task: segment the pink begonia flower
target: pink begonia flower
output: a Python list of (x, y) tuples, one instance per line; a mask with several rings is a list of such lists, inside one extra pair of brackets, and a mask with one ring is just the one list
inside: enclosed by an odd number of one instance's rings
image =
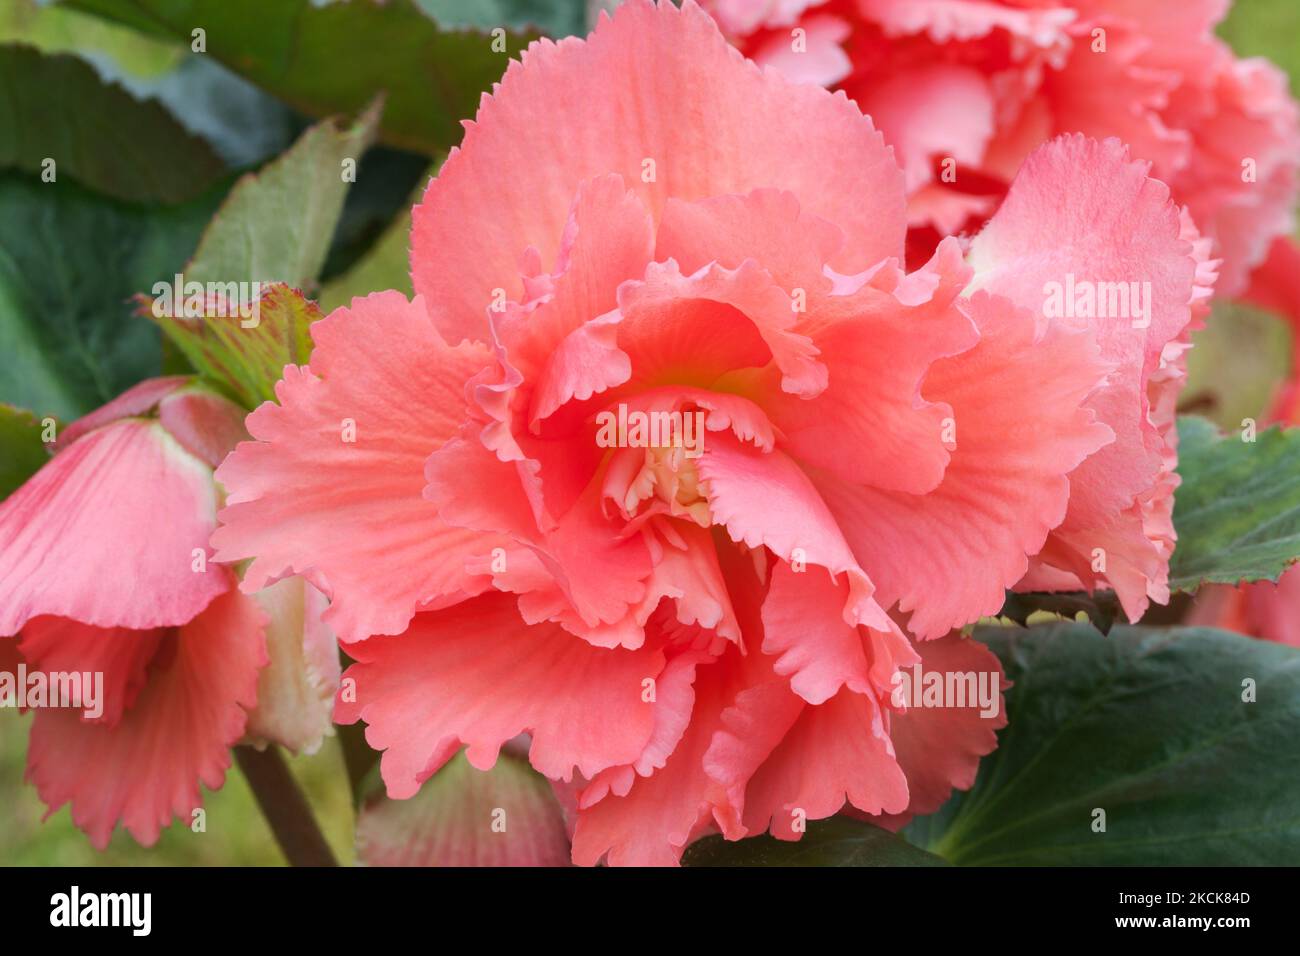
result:
[(1238, 295), (1274, 237), (1292, 232), (1300, 147), (1300, 119), (1283, 73), (1263, 59), (1239, 59), (1213, 33), (1230, 0), (828, 0), (712, 0), (708, 5), (734, 43), (757, 61), (795, 77), (842, 89), (872, 118), (898, 156), (907, 178), (913, 251), (930, 249), (939, 236), (975, 231), (988, 216), (1027, 155), (1044, 141), (1063, 133), (1119, 138), (1173, 191), (1223, 261), (1219, 294)]
[[(1277, 582), (1261, 581), (1238, 586), (1212, 585), (1201, 588), (1187, 620), (1189, 624), (1220, 627), (1268, 640), (1300, 647), (1300, 567), (1293, 567), (1282, 574)], [(1278, 314), (1289, 323), (1292, 343), (1290, 374), (1277, 393), (1265, 421), (1291, 427), (1300, 427), (1300, 250), (1292, 239), (1285, 238), (1275, 241), (1266, 260), (1254, 273), (1245, 301)]]
[[(472, 766), (491, 768), (503, 743), (527, 731), (534, 768), (577, 789), (574, 862), (673, 864), (698, 833), (799, 835), (802, 823), (851, 807), (876, 816), (927, 812), (974, 779), (979, 757), (993, 749), (1002, 708), (916, 707), (895, 689), (913, 668), (1001, 675), (985, 647), (949, 632), (995, 611), (1066, 513), (1074, 470), (1117, 439), (1102, 410), (1137, 436), (1146, 410), (1134, 379), (1155, 374), (1163, 347), (1188, 325), (1197, 261), (1166, 190), (1112, 142), (1062, 139), (1035, 156), (972, 267), (951, 239), (918, 271), (900, 268), (907, 226), (903, 175), (871, 123), (846, 97), (759, 70), (730, 47), (698, 6), (629, 2), (585, 40), (537, 41), (505, 73), (414, 212), (411, 255), (415, 300), (392, 291), (357, 299), (314, 325), (310, 366), (287, 366), (276, 396), (246, 420), (255, 442), (241, 444), (217, 472), (230, 495), (213, 542), (222, 561), (250, 559), (245, 589), (300, 573), (332, 598), (326, 616), (357, 663), (345, 673), (336, 719), (366, 722), (390, 797), (407, 798), (463, 747)], [(1045, 318), (1043, 277), (1069, 272), (1089, 280), (1153, 282), (1152, 329)], [(704, 423), (698, 445), (683, 431), (652, 444), (609, 423), (654, 411)], [(1160, 456), (1123, 470), (1148, 474)]]
[(98, 715), (83, 707), (35, 707), (28, 755), (28, 775), (52, 813), (69, 802), (73, 821), (102, 849), (119, 821), (141, 844), (152, 844), (175, 815), (188, 824), (201, 801), (199, 785), (218, 788), (230, 763), (230, 747), (246, 737), (311, 748), (328, 728), (328, 710), (321, 705), (337, 688), (336, 640), (319, 622), (320, 607), (313, 607), (316, 637), (297, 631), (298, 656), (327, 654), (335, 659), (333, 683), (323, 663), (314, 718), (299, 702), (283, 662), (268, 668), (267, 633), (283, 648), (293, 623), (276, 602), (303, 607), (310, 589), (300, 580), (282, 582), (272, 593), (248, 597), (239, 591), (233, 570), (212, 562), (208, 544), (221, 500), (212, 470), (245, 433), (241, 408), (183, 376), (144, 381), (61, 431), (52, 459), (0, 505), (0, 653), (5, 654), (4, 670), (15, 678), (19, 662), (30, 672), (103, 674)]

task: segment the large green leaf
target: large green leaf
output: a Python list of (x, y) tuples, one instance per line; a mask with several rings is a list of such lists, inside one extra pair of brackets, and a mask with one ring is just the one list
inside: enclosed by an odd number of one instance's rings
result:
[(205, 30), (206, 52), (249, 80), (306, 113), (318, 116), (358, 112), (381, 90), (388, 96), (380, 139), (392, 145), (436, 155), (461, 141), (460, 120), (474, 116), (480, 97), (502, 74), (509, 56), (516, 56), (535, 33), (505, 33), (505, 50), (495, 49), (492, 34), (474, 29), (443, 30), (414, 0), (354, 0), (318, 5), (306, 0), (135, 0), (66, 0), (66, 4), (162, 36), (190, 42), (194, 29)]
[[(187, 311), (177, 311), (171, 295), (149, 304), (159, 324), (196, 370), (251, 408), (270, 397), (285, 363), (304, 364), (310, 356), (311, 341), (308, 328), (321, 314), (296, 288), (313, 288), (328, 251), (351, 180), (343, 175), (344, 165), (350, 162), (352, 170), (373, 138), (379, 107), (377, 103), (350, 127), (328, 119), (306, 131), (290, 150), (255, 174), (249, 174), (238, 182), (208, 227), (195, 254), (182, 273), (184, 287), (171, 293), (187, 304)], [(256, 316), (232, 308), (188, 311), (188, 290), (194, 283), (220, 285), (226, 298), (246, 308), (258, 307)], [(237, 290), (235, 283), (263, 283), (260, 292), (247, 285)]]
[[(952, 862), (965, 865), (1228, 865), (1295, 863), (1300, 852), (1300, 650), (1208, 628), (1148, 629), (1120, 626), (1104, 637), (1087, 624), (1059, 624), (1028, 628), (977, 627), (974, 635), (998, 654), (1013, 685), (1007, 692), (1008, 725), (999, 735), (999, 748), (983, 761), (974, 788), (953, 798), (938, 814), (912, 822), (908, 836)], [(1104, 811), (1105, 832), (1094, 831), (1097, 810)]]
[(909, 843), (892, 833), (866, 822), (844, 817), (809, 822), (807, 831), (799, 841), (781, 841), (767, 835), (731, 842), (717, 836), (708, 837), (691, 845), (682, 858), (685, 866), (879, 867), (888, 866), (945, 866), (947, 861)]
[(1184, 417), (1179, 421), (1179, 472), (1183, 480), (1175, 499), (1174, 522), (1179, 539), (1171, 562), (1170, 586), (1179, 590), (1193, 590), (1204, 582), (1229, 583), (1266, 579), (1275, 581), (1300, 555), (1300, 429), (1271, 428), (1258, 433), (1255, 441), (1244, 441), (1241, 435), (1221, 435), (1213, 425), (1200, 418)]
[(158, 374), (160, 363), (159, 331), (146, 319), (134, 314), (129, 298), (159, 280), (173, 276), (191, 252), (227, 185), (221, 182), (211, 192), (184, 205), (146, 206), (115, 201), (91, 192), (69, 179), (47, 184), (18, 172), (0, 173), (0, 401), (63, 418), (73, 418), (109, 400), (142, 378)]
[(196, 253), (183, 272), (186, 282), (283, 282), (296, 287), (313, 288), (324, 262), (351, 180), (344, 177), (345, 163), (350, 162), (352, 171), (373, 139), (380, 104), (367, 109), (355, 124), (347, 125), (328, 119), (308, 129), (289, 150), (254, 174), (247, 174), (237, 183), (204, 234)]
[(31, 412), (0, 404), (0, 501), (21, 485), (49, 459), (49, 448), (42, 440), (43, 425)]
[(178, 44), (143, 34), (98, 18), (40, 0), (8, 0), (0, 9), (0, 43), (22, 42), (47, 53), (76, 53), (99, 63), (109, 60), (129, 75), (139, 78), (160, 76), (174, 68), (184, 54)]
[[(145, 34), (94, 15), (33, 0), (6, 0), (8, 5), (0, 6), (0, 41), (25, 43), (47, 53), (73, 53), (88, 61), (105, 81), (119, 84), (139, 99), (154, 99), (161, 103), (187, 131), (202, 137), (231, 168), (252, 167), (287, 148), (301, 125), (291, 109), (205, 55), (191, 54), (189, 44)], [(164, 162), (172, 157), (165, 150), (158, 158)]]
[(139, 101), (119, 85), (105, 82), (88, 62), (70, 54), (45, 54), (23, 44), (0, 45), (0, 143), (0, 167), (16, 167), (35, 174), (51, 170), (57, 176), (70, 175), (96, 191), (124, 200), (143, 202), (182, 202), (201, 194), (226, 172), (224, 163), (203, 140), (187, 132), (157, 100)]
[(547, 35), (555, 38), (582, 33), (586, 29), (588, 0), (416, 0), (417, 4), (437, 22), (446, 29), (473, 28), (488, 31), (500, 25), (519, 30), (528, 27), (535, 27)]

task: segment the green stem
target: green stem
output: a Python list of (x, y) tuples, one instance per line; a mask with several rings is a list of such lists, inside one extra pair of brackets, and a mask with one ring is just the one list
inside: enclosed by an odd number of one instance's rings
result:
[(280, 848), (291, 866), (338, 866), (334, 856), (323, 836), (306, 799), (276, 746), (268, 745), (263, 751), (249, 746), (237, 746), (234, 751), (236, 759)]
[(360, 722), (348, 725), (336, 725), (336, 730), (349, 779), (349, 783), (354, 806), (359, 806), (365, 794), (365, 786), (368, 778), (379, 759), (380, 755), (369, 747), (365, 739), (366, 724)]

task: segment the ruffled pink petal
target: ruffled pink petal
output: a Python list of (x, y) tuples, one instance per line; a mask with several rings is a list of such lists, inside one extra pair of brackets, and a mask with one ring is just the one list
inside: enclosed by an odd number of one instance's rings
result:
[(585, 401), (594, 395), (625, 383), (632, 375), (631, 360), (617, 345), (618, 313), (610, 313), (578, 327), (555, 346), (539, 378), (532, 403), (530, 418), (534, 426), (572, 400)]
[[(624, 404), (629, 415), (636, 410), (649, 413), (697, 410), (704, 412), (704, 446), (708, 443), (707, 433), (729, 431), (739, 440), (752, 443), (763, 451), (770, 451), (776, 444), (777, 432), (762, 408), (753, 401), (741, 395), (686, 386), (667, 386), (644, 390), (627, 396)], [(617, 408), (608, 408), (612, 412), (617, 413)]]
[(663, 768), (678, 746), (691, 724), (695, 701), (694, 683), (698, 666), (712, 661), (711, 655), (704, 651), (693, 650), (677, 654), (670, 659), (654, 685), (655, 721), (654, 731), (643, 752), (633, 764), (609, 768), (596, 775), (580, 794), (579, 808), (588, 808), (612, 793), (617, 797), (625, 796), (639, 777), (649, 777)]
[(664, 767), (647, 778), (638, 778), (625, 795), (611, 794), (578, 812), (572, 851), (573, 863), (589, 867), (603, 859), (611, 866), (677, 866), (684, 848), (708, 825), (710, 805), (709, 792), (714, 785), (703, 771), (703, 755), (709, 744), (713, 725), (705, 715), (720, 713), (719, 695), (726, 692), (718, 680), (706, 680), (703, 676), (697, 680), (692, 718), (686, 732)]
[(985, 714), (976, 700), (968, 700), (967, 705), (959, 708), (954, 700), (944, 707), (909, 706), (907, 712), (890, 714), (889, 732), (898, 760), (906, 775), (910, 797), (908, 815), (924, 815), (938, 810), (955, 789), (968, 790), (974, 783), (980, 759), (996, 749), (998, 732), (1008, 721), (1002, 695), (1007, 685), (1000, 661), (983, 644), (956, 634), (917, 644), (921, 673), (950, 674), (985, 676), (991, 690), (996, 676), (995, 713)]
[(844, 689), (821, 706), (806, 706), (781, 742), (749, 781), (744, 797), (743, 826), (750, 835), (770, 831), (777, 839), (798, 840), (802, 834), (801, 822), (832, 816), (848, 803), (867, 814), (899, 813), (908, 805), (908, 784), (895, 757), (876, 697)]
[(1138, 316), (1106, 318), (1062, 317), (1052, 321), (1093, 330), (1104, 360), (1116, 367), (1106, 387), (1096, 393), (1089, 404), (1116, 434), (1116, 440), (1086, 461), (1071, 478), (1070, 521), (1086, 527), (1107, 522), (1151, 488), (1162, 467), (1163, 439), (1149, 416), (1148, 380), (1161, 364), (1165, 346), (1180, 337), (1191, 319), (1191, 295), (1197, 270), (1191, 243), (1182, 238), (1179, 211), (1170, 203), (1167, 186), (1147, 177), (1145, 165), (1128, 161), (1125, 149), (1113, 139), (1100, 143), (1075, 136), (1056, 139), (1029, 158), (999, 211), (972, 244), (971, 258), (976, 270), (975, 286), (1008, 296), (1019, 305), (1042, 315), (1047, 302), (1049, 283), (1064, 291), (1071, 283), (1136, 283), (1139, 290), (1149, 288), (1149, 327), (1142, 327)]
[(856, 560), (830, 510), (796, 462), (779, 450), (766, 453), (744, 446), (726, 434), (719, 434), (709, 445), (699, 461), (699, 474), (708, 482), (707, 496), (715, 524), (723, 525), (731, 539), (753, 549), (765, 546), (785, 562), (793, 561), (826, 569), (834, 578), (846, 574), (851, 589), (844, 608), (845, 622), (887, 628), (887, 618), (871, 598), (873, 587)]
[(654, 248), (654, 227), (644, 206), (617, 175), (597, 176), (582, 183), (574, 200), (549, 297), (524, 309), (508, 309), (494, 320), (496, 338), (504, 349), (510, 365), (534, 388), (529, 419), (532, 426), (574, 397), (581, 399), (627, 380), (629, 371), (627, 358), (616, 351), (613, 321), (598, 318), (617, 307), (616, 290), (624, 280), (642, 278)]
[(720, 724), (704, 757), (705, 772), (717, 786), (711, 793), (714, 816), (723, 835), (731, 841), (750, 835), (745, 826), (746, 793), (749, 782), (807, 708), (804, 699), (792, 691), (785, 680), (769, 680), (744, 687), (721, 715)]
[(414, 212), (411, 271), (415, 289), (439, 307), (435, 319), (448, 339), (487, 338), (485, 312), (495, 287), (517, 302), (523, 290), (516, 257), (534, 246), (544, 262), (554, 259), (578, 184), (593, 176), (616, 172), (633, 188), (658, 222), (668, 196), (688, 200), (771, 187), (795, 192), (808, 211), (842, 227), (848, 241), (832, 266), (850, 274), (901, 252), (905, 223), (899, 172), (878, 134), (847, 99), (758, 70), (727, 45), (709, 16), (689, 1), (682, 8), (634, 0), (625, 4), (587, 40), (539, 41), (510, 66), (467, 130), (461, 149), (452, 153)]
[(939, 185), (931, 184), (914, 193), (909, 199), (909, 225), (915, 227), (932, 227), (941, 236), (955, 235), (967, 231), (967, 224), (973, 222), (982, 223), (996, 207), (998, 201), (990, 195), (961, 193)]
[(648, 645), (639, 650), (596, 648), (554, 624), (525, 625), (510, 595), (490, 593), (440, 611), (418, 615), (407, 632), (397, 637), (374, 638), (348, 648), (357, 662), (346, 671), (335, 717), (340, 724), (366, 720), (368, 743), (384, 753), (381, 769), (390, 796), (400, 799), (413, 795), (422, 783), (464, 745), (471, 764), (483, 770), (492, 767), (502, 744), (523, 732), (532, 733), (531, 764), (548, 777), (570, 779), (575, 769), (589, 779), (608, 767), (632, 763), (642, 754), (654, 728), (654, 705), (643, 699), (643, 681), (657, 679), (665, 663), (662, 649)]
[[(755, 259), (745, 259), (735, 270), (711, 263), (693, 274), (684, 275), (675, 261), (651, 264), (643, 282), (630, 282), (620, 289), (619, 306), (622, 317), (619, 328), (619, 345), (631, 358), (636, 380), (665, 385), (651, 377), (656, 363), (671, 373), (674, 383), (682, 383), (683, 367), (697, 366), (705, 356), (680, 350), (681, 341), (673, 334), (684, 322), (712, 322), (727, 313), (750, 320), (769, 350), (782, 390), (809, 398), (825, 390), (827, 373), (810, 338), (795, 329), (797, 315), (791, 297)], [(735, 358), (725, 367), (717, 368), (720, 373), (743, 367)], [(712, 382), (701, 375), (688, 383), (708, 386)], [(729, 343), (728, 353), (740, 350), (741, 342)], [(674, 346), (671, 351), (665, 347), (665, 339)], [(668, 324), (666, 331), (660, 327), (665, 320)]]
[[(673, 866), (679, 863), (683, 848), (713, 825), (714, 808), (725, 805), (724, 773), (713, 777), (706, 768), (706, 759), (734, 702), (748, 689), (774, 682), (769, 659), (755, 651), (743, 658), (737, 648), (730, 648), (723, 660), (700, 666), (694, 683), (690, 722), (663, 767), (647, 777), (637, 777), (628, 791), (609, 793), (603, 788), (584, 794), (574, 835), (573, 862), (591, 866), (603, 858), (612, 866)], [(784, 717), (772, 711), (763, 725), (745, 740), (750, 750), (772, 747), (794, 716)], [(796, 712), (801, 702), (785, 690), (786, 703)]]
[(795, 194), (771, 189), (760, 189), (743, 196), (732, 195), (716, 196), (689, 203), (675, 197), (667, 200), (657, 234), (655, 260), (674, 259), (688, 276), (715, 262), (727, 269), (738, 269), (745, 259), (754, 259), (788, 293), (800, 288), (810, 295), (826, 294), (832, 285), (823, 270), (843, 245), (845, 235), (837, 226), (803, 210)]
[[(766, 366), (774, 355), (757, 322), (767, 318), (776, 323), (770, 335), (780, 339), (788, 329), (789, 299), (762, 269), (750, 260), (742, 273), (713, 265), (692, 276), (683, 276), (675, 262), (651, 265), (645, 283), (627, 285), (621, 305), (618, 332), (618, 346), (632, 361), (632, 377), (627, 390), (633, 394), (646, 389), (672, 385), (708, 388), (732, 370)], [(791, 336), (786, 342), (795, 361), (810, 354), (806, 341)], [(763, 311), (753, 318), (738, 306), (747, 304)]]
[(102, 673), (102, 713), (97, 717), (82, 710), (84, 718), (113, 727), (134, 703), (147, 682), (147, 669), (168, 632), (166, 628), (135, 630), (127, 628), (100, 628), (53, 616), (34, 617), (24, 628), (19, 643), (23, 657), (32, 669), (48, 673)]
[(311, 326), (315, 345), (310, 368), (288, 366), (277, 388), (278, 404), (267, 402), (247, 418), (248, 429), (257, 441), (241, 444), (216, 473), (230, 493), (213, 544), (222, 562), (255, 557), (244, 575), (243, 588), (250, 593), (291, 574), (300, 574), (332, 598), (325, 619), (344, 640), (402, 632), (420, 604), (485, 587), (488, 580), (465, 571), (467, 559), (493, 550), (496, 538), (450, 526), (439, 518), (436, 506), (422, 497), (425, 462), (431, 452), (455, 435), (466, 415), (465, 382), (488, 364), (488, 351), (477, 345), (448, 346), (437, 334), (419, 301), (410, 302), (398, 293), (378, 293), (340, 309)]
[(920, 494), (938, 485), (950, 457), (943, 441), (944, 425), (952, 410), (941, 401), (928, 401), (920, 383), (934, 360), (968, 349), (976, 339), (974, 327), (956, 306), (955, 297), (971, 276), (955, 239), (942, 243), (928, 265), (906, 277), (890, 263), (870, 275), (846, 280), (840, 293), (813, 302), (797, 328), (812, 339), (829, 374), (829, 388), (812, 398), (789, 394), (769, 375), (755, 387), (761, 390), (760, 402), (776, 427), (787, 436), (783, 448), (802, 461), (832, 472), (849, 481)]
[[(869, 693), (872, 689), (866, 635), (844, 620), (843, 609), (848, 600), (848, 585), (843, 582), (836, 582), (819, 568), (797, 571), (782, 561), (772, 569), (767, 597), (763, 605), (763, 652), (777, 657), (773, 667), (777, 674), (789, 677), (792, 690), (811, 704), (822, 704), (845, 686), (860, 693)], [(892, 629), (896, 626), (886, 618), (886, 628)]]
[(927, 495), (906, 495), (848, 483), (828, 474), (814, 474), (814, 480), (877, 589), (876, 600), (912, 613), (908, 627), (921, 638), (932, 638), (999, 610), (1006, 589), (1019, 580), (1053, 528), (1065, 517), (1070, 488), (1068, 476), (1084, 458), (1111, 440), (1111, 433), (1084, 404), (1107, 374), (1089, 334), (1053, 326), (1040, 329), (1034, 316), (1001, 298), (979, 293), (963, 305), (979, 328), (981, 337), (974, 349), (935, 364), (926, 379), (925, 393), (952, 408), (952, 460), (939, 486)]
[(263, 615), (253, 600), (232, 589), (215, 600), (199, 617), (164, 636), (148, 672), (146, 685), (116, 725), (84, 722), (77, 711), (48, 709), (37, 712), (32, 728), (28, 759), (28, 777), (52, 812), (70, 802), (73, 822), (87, 833), (93, 845), (103, 850), (119, 821), (141, 844), (152, 845), (174, 816), (188, 822), (201, 801), (199, 785), (218, 790), (231, 763), (229, 748), (243, 736), (247, 709), (255, 704), (258, 671), (266, 662)]
[(15, 634), (30, 618), (40, 615), (61, 616), (100, 627), (147, 628), (185, 624), (228, 587), (225, 570), (207, 562), (207, 542), (216, 521), (216, 489), (209, 466), (184, 450), (159, 423), (132, 417), (92, 430), (53, 457), (41, 470), (0, 505), (0, 634)]
[[(639, 637), (622, 631), (613, 636), (597, 637), (603, 626), (623, 621), (633, 607), (647, 596), (647, 580), (653, 567), (643, 535), (624, 533), (624, 523), (606, 513), (600, 479), (593, 479), (564, 513), (553, 517), (529, 490), (570, 468), (587, 469), (572, 443), (535, 441), (533, 452), (545, 454), (546, 462), (503, 462), (474, 439), (455, 439), (428, 458), (426, 498), (437, 502), (442, 514), (454, 525), (510, 535), (503, 548), (507, 556), (519, 544), (528, 547), (535, 559), (524, 577), (516, 576), (517, 567), (506, 568), (514, 580), (507, 584), (498, 576), (498, 584), (527, 597), (519, 605), (528, 621), (555, 620), (600, 646), (639, 646)], [(602, 569), (599, 575), (588, 574), (593, 562)], [(497, 489), (491, 496), (482, 494), (485, 486)], [(594, 441), (584, 448), (600, 452)]]
[(683, 625), (696, 625), (716, 632), (725, 639), (735, 642), (741, 641), (741, 631), (711, 536), (708, 531), (692, 524), (682, 522), (673, 528), (672, 539), (661, 544), (650, 581), (649, 594), (656, 604), (663, 597), (673, 599), (676, 609), (676, 620)]
[[(612, 623), (621, 620), (647, 593), (647, 580), (653, 568), (647, 544), (640, 535), (621, 536), (621, 522), (602, 513), (600, 486), (594, 481), (580, 500), (545, 537), (536, 550), (543, 563), (552, 573), (576, 615), (589, 626)], [(601, 568), (599, 574), (591, 574), (593, 566)]]

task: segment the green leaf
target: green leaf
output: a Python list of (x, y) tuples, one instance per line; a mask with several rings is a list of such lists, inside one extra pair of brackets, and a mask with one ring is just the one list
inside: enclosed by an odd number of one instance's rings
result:
[(173, 69), (183, 54), (179, 46), (64, 7), (34, 0), (9, 0), (0, 9), (0, 43), (22, 42), (47, 53), (76, 53), (100, 61), (109, 59), (128, 75), (139, 78), (157, 77)]
[[(236, 184), (206, 230), (194, 256), (181, 273), (181, 289), (173, 278), (171, 292), (154, 300), (141, 296), (142, 303), (196, 370), (250, 408), (274, 396), (274, 386), (286, 363), (305, 364), (311, 354), (309, 327), (322, 313), (293, 287), (314, 288), (343, 207), (350, 179), (343, 174), (346, 162), (353, 169), (372, 139), (381, 104), (376, 103), (353, 125), (345, 127), (330, 119), (308, 129), (286, 153)], [(199, 315), (189, 303), (189, 288), (197, 284), (207, 292), (218, 285), (227, 308), (213, 309), (204, 301)], [(178, 311), (172, 296), (187, 304)], [(261, 289), (237, 284), (262, 283)], [(256, 305), (256, 317), (247, 314)]]
[(532, 769), (524, 759), (503, 751), (489, 772), (472, 768), (461, 752), (423, 785), (413, 798), (393, 801), (381, 795), (368, 802), (359, 813), (356, 831), (358, 858), (364, 864), (392, 866), (561, 866), (569, 864), (569, 844), (562, 811), (546, 779)]
[(1185, 416), (1179, 420), (1179, 472), (1183, 480), (1175, 496), (1174, 522), (1179, 540), (1171, 561), (1170, 587), (1188, 592), (1207, 582), (1235, 584), (1243, 581), (1276, 580), (1300, 555), (1300, 429), (1271, 428), (1258, 433), (1253, 443), (1233, 435), (1224, 436), (1203, 419)]
[[(1300, 858), (1300, 746), (1300, 650), (1212, 629), (1116, 627), (1107, 638), (1086, 624), (1055, 624), (1031, 628), (980, 627), (973, 635), (999, 654), (1012, 685), (1006, 695), (1009, 723), (999, 734), (999, 748), (983, 761), (974, 788), (953, 798), (938, 814), (916, 820), (907, 829), (908, 836), (954, 863), (965, 865), (1285, 865)], [(1097, 809), (1105, 811), (1105, 832), (1094, 832)], [(1253, 682), (1255, 701), (1246, 703), (1246, 681)]]
[(191, 203), (173, 206), (145, 206), (118, 202), (90, 192), (70, 179), (45, 184), (21, 173), (0, 173), (0, 401), (70, 420), (105, 402), (139, 380), (159, 373), (160, 333), (146, 318), (135, 315), (129, 300), (133, 294), (174, 273), (185, 262), (226, 187), (224, 182)]
[(282, 282), (302, 288), (312, 288), (324, 262), (347, 193), (348, 181), (344, 177), (344, 161), (351, 161), (354, 167), (372, 140), (380, 106), (377, 102), (365, 111), (355, 124), (345, 127), (330, 119), (309, 128), (289, 150), (254, 174), (247, 174), (237, 183), (204, 234), (195, 255), (184, 269), (185, 282)]
[(554, 38), (584, 33), (586, 27), (587, 3), (582, 0), (456, 0), (416, 0), (417, 4), (440, 25), (448, 29), (474, 28), (485, 31), (501, 26), (519, 30), (531, 26)]
[(138, 100), (120, 86), (103, 81), (92, 65), (70, 54), (45, 54), (23, 45), (1, 45), (0, 50), (0, 128), (6, 131), (0, 142), (0, 167), (14, 167), (38, 174), (70, 175), (97, 192), (128, 201), (173, 203), (189, 200), (205, 191), (225, 173), (225, 165), (204, 141), (188, 133), (159, 102)]
[(809, 867), (946, 866), (945, 860), (913, 845), (892, 833), (869, 823), (845, 816), (809, 822), (806, 832), (799, 841), (781, 841), (767, 835), (728, 842), (720, 836), (707, 837), (691, 845), (683, 856), (683, 864), (690, 866), (774, 866)]
[(388, 95), (380, 139), (389, 144), (433, 155), (447, 150), (461, 140), (460, 120), (475, 114), (480, 97), (503, 73), (508, 57), (517, 55), (535, 34), (505, 33), (505, 50), (494, 50), (492, 35), (474, 30), (444, 30), (412, 0), (354, 0), (318, 5), (308, 0), (280, 0), (272, 5), (260, 0), (69, 0), (69, 5), (151, 33), (191, 43), (193, 30), (203, 28), (207, 53), (247, 79), (310, 115), (321, 116), (358, 112), (381, 90)]
[(20, 486), (49, 459), (49, 450), (42, 440), (42, 424), (31, 412), (6, 405), (0, 405), (0, 500), (4, 499)]
[(30, 0), (9, 0), (0, 10), (0, 41), (25, 43), (47, 53), (75, 53), (89, 62), (106, 82), (118, 83), (138, 99), (157, 99), (186, 130), (203, 138), (231, 168), (249, 168), (286, 149), (301, 126), (290, 108), (233, 73), (206, 55), (191, 53), (188, 42), (150, 36), (90, 14)]
[(175, 318), (161, 316), (156, 319), (196, 371), (209, 380), (222, 386), (249, 409), (274, 398), (274, 388), (286, 364), (306, 364), (312, 348), (310, 324), (323, 316), (320, 309), (297, 291), (280, 282), (265, 288), (252, 315), (246, 320), (237, 314), (228, 316), (214, 315)]

